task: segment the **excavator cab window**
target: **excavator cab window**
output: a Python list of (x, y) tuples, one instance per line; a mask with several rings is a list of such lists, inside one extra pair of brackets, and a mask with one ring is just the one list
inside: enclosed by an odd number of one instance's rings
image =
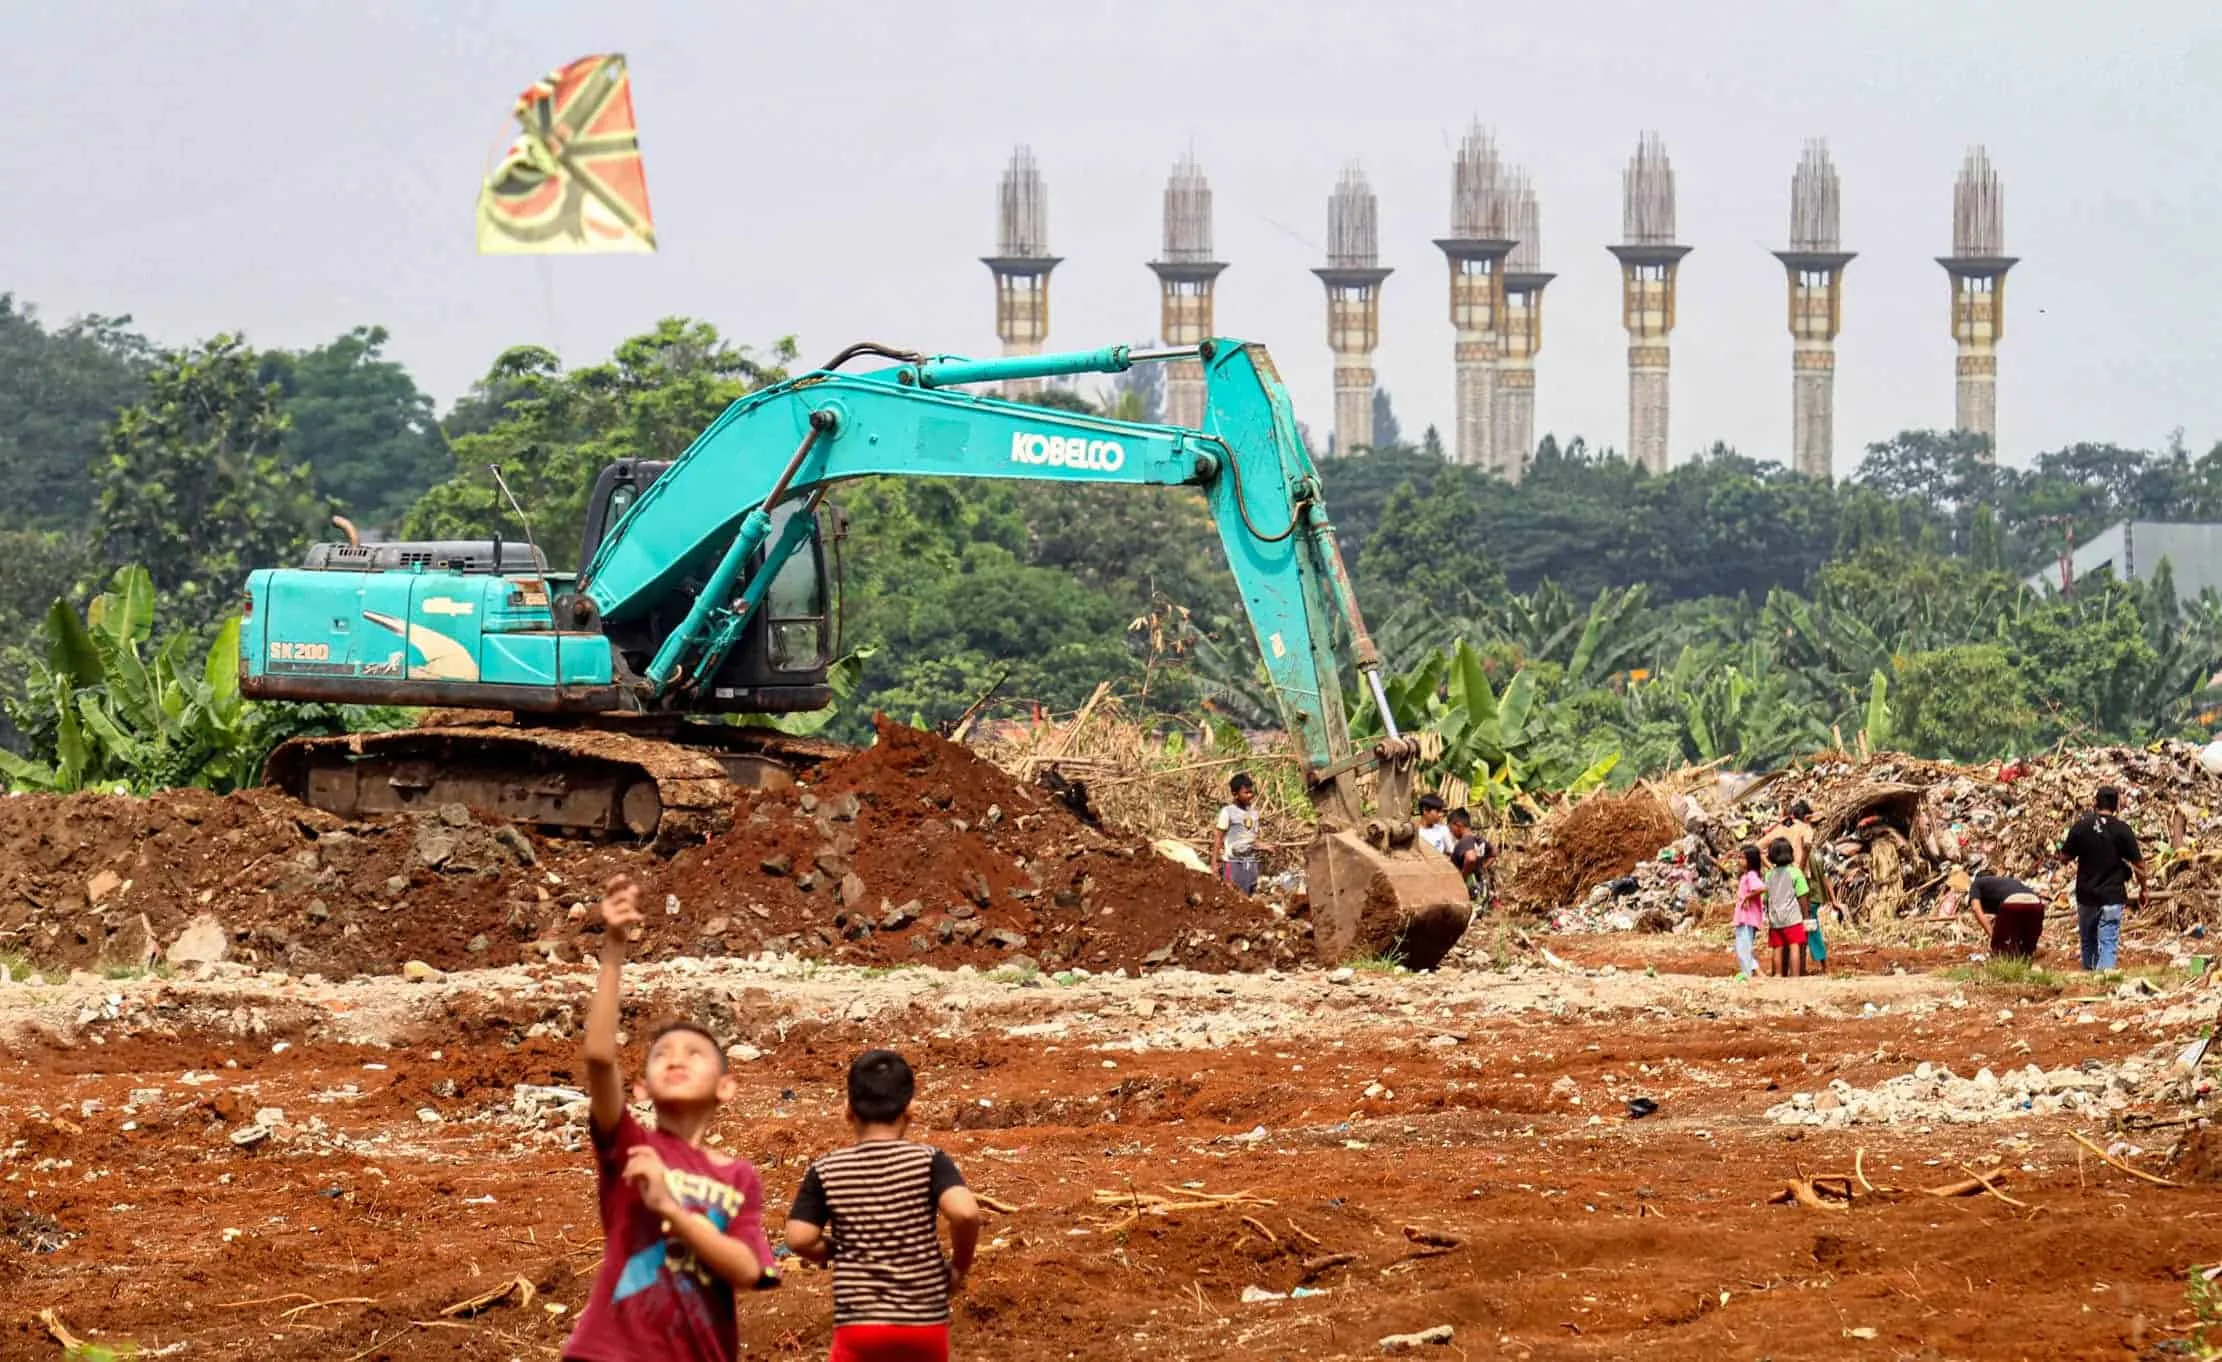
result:
[[(786, 560), (768, 587), (762, 607), (766, 628), (768, 660), (776, 671), (801, 672), (822, 670), (829, 662), (827, 590), (821, 530)], [(793, 516), (803, 512), (800, 503), (790, 503), (774, 510), (768, 542), (775, 542)]]

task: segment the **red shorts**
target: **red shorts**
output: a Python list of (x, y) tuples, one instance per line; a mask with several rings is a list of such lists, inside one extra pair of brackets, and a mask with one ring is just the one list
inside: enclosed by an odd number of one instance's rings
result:
[(926, 1326), (851, 1324), (834, 1329), (830, 1362), (950, 1362), (949, 1326), (945, 1324)]
[(1785, 928), (1769, 928), (1767, 934), (1767, 943), (1770, 949), (1804, 945), (1807, 941), (1807, 929), (1805, 923), (1801, 922)]

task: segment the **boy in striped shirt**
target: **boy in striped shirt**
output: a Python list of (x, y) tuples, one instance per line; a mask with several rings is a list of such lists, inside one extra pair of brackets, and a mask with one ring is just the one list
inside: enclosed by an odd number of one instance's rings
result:
[[(907, 1062), (894, 1051), (873, 1050), (856, 1057), (849, 1070), (847, 1115), (855, 1143), (815, 1160), (804, 1178), (785, 1227), (787, 1246), (800, 1258), (834, 1267), (834, 1323), (831, 1362), (948, 1362), (950, 1297), (961, 1290), (977, 1249), (981, 1212), (953, 1160), (943, 1150), (906, 1139), (916, 1078)], [(951, 1257), (943, 1258), (936, 1218), (950, 1224)]]

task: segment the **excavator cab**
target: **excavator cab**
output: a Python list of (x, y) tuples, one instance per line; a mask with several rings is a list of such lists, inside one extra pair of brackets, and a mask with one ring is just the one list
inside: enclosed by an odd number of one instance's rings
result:
[[(768, 587), (762, 607), (754, 613), (740, 641), (698, 693), (692, 711), (722, 713), (792, 713), (819, 709), (833, 702), (826, 674), (839, 648), (838, 588), (828, 569), (827, 539), (838, 539), (846, 524), (839, 509), (828, 501), (815, 512), (817, 526), (804, 547), (792, 554)], [(587, 503), (579, 563), (590, 563), (601, 543), (643, 493), (672, 466), (670, 461), (619, 459), (606, 466), (597, 477)], [(686, 614), (684, 601), (629, 625), (607, 625), (607, 636), (637, 673), (646, 669), (658, 645)], [(772, 513), (774, 541), (795, 514), (808, 514), (800, 501), (784, 504)], [(748, 566), (753, 570), (764, 560), (760, 550)]]

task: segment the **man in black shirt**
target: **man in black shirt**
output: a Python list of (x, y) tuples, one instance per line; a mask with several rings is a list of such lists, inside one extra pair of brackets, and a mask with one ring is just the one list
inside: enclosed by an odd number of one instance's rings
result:
[(1970, 901), (1978, 920), (1990, 936), (1992, 956), (2032, 958), (2037, 948), (2045, 913), (2043, 896), (2019, 879), (2003, 875), (1983, 874), (1972, 879)]
[(2119, 815), (2120, 795), (2117, 789), (2107, 785), (2096, 790), (2093, 810), (2078, 820), (2070, 829), (2057, 855), (2077, 864), (2075, 888), (2083, 969), (2112, 970), (2116, 963), (2121, 920), (2125, 910), (2129, 877), (2135, 875), (2142, 892), (2146, 881), (2146, 868), (2134, 833)]
[(1454, 841), (1449, 855), (1467, 882), (1470, 895), (1478, 897), (1480, 889), (1480, 877), (1496, 856), (1494, 845), (1475, 829), (1470, 811), (1462, 807), (1451, 811), (1447, 821)]

